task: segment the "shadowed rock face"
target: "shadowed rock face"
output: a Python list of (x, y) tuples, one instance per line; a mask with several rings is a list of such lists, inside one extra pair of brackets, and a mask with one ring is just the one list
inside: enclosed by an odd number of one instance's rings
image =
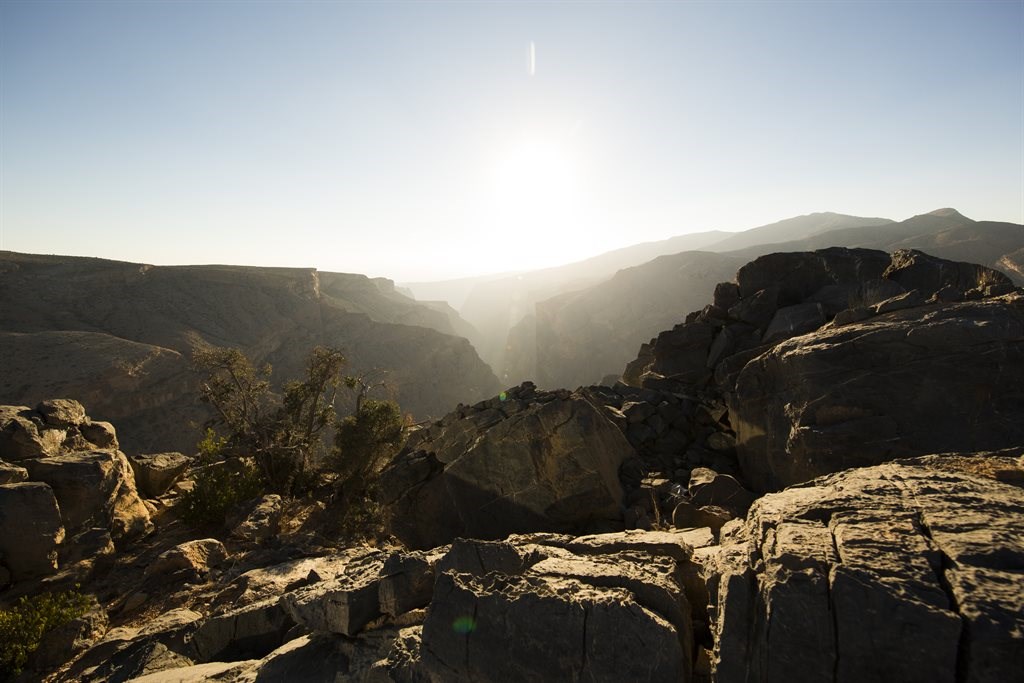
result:
[(844, 469), (950, 449), (968, 451), (998, 449), (1024, 443), (1024, 298), (1005, 275), (986, 267), (936, 258), (911, 249), (888, 254), (866, 249), (831, 248), (815, 252), (779, 253), (761, 257), (739, 269), (735, 283), (720, 283), (712, 303), (642, 347), (639, 357), (625, 368), (624, 382), (663, 391), (700, 392), (723, 399), (728, 409), (720, 420), (735, 432), (734, 444), (744, 484), (755, 491), (770, 491)]
[(379, 487), (393, 533), (410, 547), (425, 548), (449, 542), (455, 537), (498, 538), (519, 531), (570, 531), (621, 521), (622, 490), (618, 476), (619, 465), (636, 454), (620, 430), (584, 395), (561, 392), (534, 394), (532, 387), (526, 384), (492, 400), (453, 413), (412, 439), (411, 443), (382, 473)]
[(844, 472), (759, 499), (742, 525), (732, 521), (724, 531), (714, 613), (716, 679), (722, 683), (741, 681), (992, 681), (1020, 680), (1020, 654), (1024, 645), (1024, 543), (1018, 529), (1024, 510), (1024, 490), (972, 473), (970, 462), (988, 465), (999, 460), (1019, 469), (1019, 458), (975, 456), (971, 458), (928, 457)]
[(972, 451), (997, 449), (1024, 442), (1024, 296), (1017, 294), (981, 301), (945, 305), (935, 304), (880, 315), (858, 323), (825, 329), (786, 341), (748, 363), (740, 373), (729, 406), (740, 464), (749, 485), (760, 491), (777, 489), (835, 471), (944, 450)]
[(478, 400), (497, 391), (496, 379), (466, 340), (452, 336), (450, 319), (395, 292), (391, 281), (305, 269), (212, 266), (162, 267), (80, 258), (35, 256), (5, 252), (0, 255), (0, 331), (0, 395), (6, 401), (32, 404), (51, 395), (70, 396), (87, 404), (95, 415), (117, 422), (123, 446), (130, 451), (192, 450), (196, 432), (181, 426), (201, 423), (208, 415), (196, 399), (195, 379), (188, 365), (196, 344), (239, 347), (258, 364), (272, 363), (277, 383), (301, 375), (310, 350), (317, 344), (342, 348), (354, 373), (382, 373), (395, 385), (395, 397), (405, 410), (419, 416), (440, 415), (457, 402)]

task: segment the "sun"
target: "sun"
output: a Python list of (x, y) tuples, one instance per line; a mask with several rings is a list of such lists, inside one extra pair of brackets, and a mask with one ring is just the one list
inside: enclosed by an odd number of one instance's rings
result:
[(535, 137), (520, 139), (507, 146), (498, 157), (493, 178), (493, 215), (497, 228), (506, 232), (507, 238), (502, 241), (505, 260), (517, 259), (525, 267), (552, 264), (571, 257), (579, 248), (577, 229), (580, 217), (580, 174), (569, 146), (550, 139)]

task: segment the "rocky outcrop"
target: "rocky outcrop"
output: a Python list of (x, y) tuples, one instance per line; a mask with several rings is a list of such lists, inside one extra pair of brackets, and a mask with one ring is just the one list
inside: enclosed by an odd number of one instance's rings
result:
[(948, 450), (966, 451), (993, 450), (1024, 442), (1024, 295), (1016, 294), (981, 301), (927, 305), (888, 313), (843, 326), (833, 326), (781, 343), (748, 363), (739, 374), (729, 405), (730, 421), (737, 434), (737, 452), (747, 483), (759, 490), (773, 490), (850, 467), (871, 465), (896, 458)]
[(618, 475), (621, 464), (636, 454), (619, 429), (582, 393), (535, 391), (532, 385), (523, 385), (472, 407), (463, 407), (410, 438), (409, 443), (381, 474), (379, 489), (391, 532), (413, 548), (427, 548), (447, 543), (459, 535), (493, 540), (515, 532), (592, 530), (621, 524), (622, 490)]
[(689, 681), (696, 660), (695, 624), (703, 624), (703, 612), (692, 609), (682, 577), (694, 551), (685, 533), (635, 531), (574, 538), (552, 534), (517, 535), (501, 541), (462, 541), (424, 553), (362, 548), (320, 558), (306, 558), (247, 572), (222, 589), (206, 616), (187, 610), (172, 611), (141, 629), (116, 628), (71, 666), (67, 676), (86, 681), (119, 681), (148, 673), (155, 680), (201, 680), (220, 670), (250, 681), (321, 680), (441, 681), (458, 680), (644, 680)]
[(32, 480), (45, 482), (51, 486), (56, 496), (66, 528), (70, 531), (77, 531), (93, 525), (109, 528), (115, 541), (125, 541), (151, 532), (153, 527), (148, 510), (137, 493), (133, 474), (125, 454), (115, 450), (93, 450), (22, 461)]
[(724, 401), (714, 444), (738, 455), (741, 484), (758, 491), (772, 490), (845, 468), (953, 448), (967, 451), (1005, 447), (1021, 442), (1020, 355), (1024, 353), (1020, 297), (1007, 277), (983, 266), (947, 261), (908, 249), (891, 254), (865, 249), (829, 248), (815, 252), (768, 254), (740, 268), (733, 283), (722, 283), (714, 290), (714, 301), (644, 346), (622, 376), (625, 382), (648, 389), (701, 396), (709, 402)]
[(117, 434), (110, 423), (91, 421), (81, 403), (66, 398), (42, 401), (34, 410), (24, 406), (0, 406), (0, 457), (16, 461), (16, 465), (0, 461), (0, 569), (6, 566), (4, 583), (47, 575), (68, 564), (82, 563), (91, 566), (100, 558), (113, 553), (112, 538), (121, 546), (154, 530), (149, 511), (137, 493), (134, 475), (124, 454), (117, 450)]
[(153, 562), (146, 567), (145, 574), (150, 577), (163, 577), (161, 581), (172, 575), (179, 574), (189, 581), (196, 582), (206, 580), (211, 571), (223, 565), (230, 555), (224, 545), (218, 539), (209, 538), (185, 542), (160, 554)]
[[(403, 410), (421, 417), (438, 416), (460, 401), (473, 402), (497, 391), (497, 381), (466, 340), (453, 336), (449, 318), (396, 292), (391, 281), (305, 269), (211, 266), (163, 267), (81, 258), (4, 253), (0, 257), (0, 363), (0, 397), (28, 405), (55, 394), (77, 399), (119, 425), (121, 446), (130, 452), (192, 451), (198, 436), (181, 425), (193, 422), (200, 424), (208, 417), (206, 407), (196, 402), (196, 378), (188, 365), (194, 349), (201, 345), (240, 347), (257, 365), (272, 364), (276, 386), (301, 375), (310, 350), (318, 344), (343, 349), (350, 373), (386, 378)], [(38, 445), (23, 457), (44, 456)]]
[(118, 448), (117, 433), (109, 422), (93, 421), (79, 402), (67, 399), (51, 399), (40, 402), (34, 409), (23, 406), (10, 405), (0, 406), (0, 460), (6, 460), (11, 463), (31, 458), (43, 458), (71, 451)]
[[(886, 251), (917, 249), (948, 260), (975, 263), (1004, 271), (1020, 286), (1024, 281), (1017, 267), (1024, 242), (1024, 225), (969, 220), (952, 209), (944, 209), (896, 223), (883, 219), (860, 219), (832, 214), (814, 214), (739, 233), (705, 246), (680, 246), (646, 263), (635, 262), (609, 280), (595, 284), (580, 283), (568, 294), (536, 296), (512, 322), (523, 321), (502, 338), (499, 348), (504, 354), (505, 381), (510, 384), (528, 377), (544, 387), (573, 386), (597, 381), (607, 374), (620, 372), (623, 365), (636, 355), (637, 345), (683, 319), (684, 313), (703, 306), (716, 283), (729, 278), (737, 266), (771, 253), (808, 252), (832, 247), (867, 248)], [(493, 306), (483, 310), (507, 324), (510, 311)], [(502, 293), (512, 290), (514, 284), (504, 280)], [(814, 316), (813, 308), (807, 305), (802, 313)]]
[(715, 680), (724, 683), (736, 681), (992, 681), (1021, 680), (1020, 655), (1024, 645), (1024, 543), (1018, 531), (1024, 512), (1024, 490), (981, 475), (995, 463), (1018, 471), (1023, 463), (1018, 457), (926, 457), (847, 471), (763, 497), (753, 506), (745, 523), (724, 529), (719, 567), (712, 580), (715, 645)]
[(8, 574), (8, 580), (14, 581), (51, 574), (56, 570), (58, 545), (63, 541), (65, 533), (56, 499), (50, 486), (37, 482), (20, 483), (0, 485), (0, 568), (5, 568)]
[(167, 492), (174, 483), (181, 477), (191, 464), (192, 459), (181, 453), (160, 453), (128, 456), (133, 471), (138, 489), (146, 498), (157, 498)]

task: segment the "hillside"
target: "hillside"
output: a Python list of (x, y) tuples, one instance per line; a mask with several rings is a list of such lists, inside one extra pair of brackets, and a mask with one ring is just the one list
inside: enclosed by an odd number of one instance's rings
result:
[[(505, 381), (534, 377), (543, 386), (576, 386), (601, 381), (604, 376), (621, 371), (619, 360), (635, 356), (639, 341), (644, 342), (666, 326), (665, 321), (682, 309), (692, 310), (709, 297), (716, 282), (732, 279), (727, 270), (764, 254), (819, 249), (835, 246), (884, 250), (917, 248), (947, 259), (977, 263), (1002, 270), (1018, 284), (1024, 283), (1019, 267), (1024, 240), (1024, 225), (971, 220), (952, 209), (942, 209), (897, 223), (871, 224), (872, 219), (857, 219), (864, 225), (830, 230), (794, 241), (762, 244), (727, 253), (685, 252), (663, 257), (620, 273), (606, 283), (537, 303), (535, 318), (526, 320), (509, 335)], [(786, 225), (776, 224), (748, 232), (768, 237), (787, 233)], [(807, 229), (814, 215), (831, 225), (843, 224), (822, 213), (792, 220)]]
[(409, 289), (419, 298), (446, 298), (480, 334), (473, 342), (481, 356), (507, 383), (534, 376), (518, 372), (530, 363), (518, 352), (509, 352), (508, 345), (522, 345), (525, 333), (534, 323), (528, 319), (538, 302), (572, 292), (581, 291), (607, 280), (619, 270), (639, 265), (661, 256), (695, 250), (721, 252), (752, 244), (809, 237), (827, 230), (875, 225), (892, 222), (882, 218), (864, 218), (833, 213), (815, 213), (788, 219), (735, 234), (719, 231), (690, 233), (663, 240), (636, 244), (563, 266), (501, 276), (462, 279), (444, 282), (408, 284)]
[(95, 259), (1, 253), (0, 260), (0, 357), (5, 363), (0, 392), (6, 402), (32, 404), (52, 394), (88, 400), (97, 415), (120, 422), (125, 445), (134, 448), (192, 449), (196, 432), (179, 429), (182, 423), (199, 423), (206, 414), (197, 403), (189, 361), (194, 348), (201, 343), (240, 348), (259, 363), (272, 363), (278, 382), (300, 375), (307, 352), (316, 344), (342, 347), (349, 361), (349, 371), (387, 379), (403, 409), (418, 417), (440, 414), (459, 401), (473, 401), (496, 390), (496, 379), (466, 340), (453, 335), (453, 316), (421, 305), (394, 291), (391, 281), (305, 269), (210, 266), (160, 267)]
[[(1022, 512), (1024, 508), (1024, 292), (996, 270), (918, 252), (833, 248), (813, 252), (773, 253), (743, 265), (693, 312), (646, 344), (616, 385), (545, 391), (528, 382), (409, 430), (376, 475), (372, 505), (359, 506), (359, 529), (339, 528), (339, 491), (324, 478), (300, 496), (261, 491), (201, 526), (187, 514), (201, 484), (239, 462), (210, 465), (178, 453), (140, 455), (119, 445), (119, 426), (90, 418), (92, 409), (70, 400), (47, 400), (31, 407), (0, 405), (0, 605), (7, 617), (63, 590), (88, 596), (63, 608), (72, 615), (29, 634), (10, 618), (0, 676), (23, 668), (19, 681), (228, 681), (233, 683), (350, 680), (381, 682), (567, 680), (748, 683), (776, 679), (802, 683), (885, 680), (1000, 683), (1019, 680), (1024, 623)], [(94, 345), (86, 333), (74, 333), (67, 344)], [(8, 653), (27, 642), (33, 646), (20, 661)]]

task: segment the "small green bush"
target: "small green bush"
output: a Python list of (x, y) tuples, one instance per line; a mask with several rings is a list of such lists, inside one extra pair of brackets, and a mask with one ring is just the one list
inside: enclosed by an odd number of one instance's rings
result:
[(263, 495), (268, 488), (256, 466), (245, 459), (234, 459), (221, 463), (216, 463), (196, 472), (194, 476), (195, 486), (183, 496), (180, 509), (182, 517), (189, 524), (200, 527), (219, 525), (223, 523), (229, 510), (239, 503)]
[(218, 436), (214, 430), (208, 427), (205, 432), (204, 437), (198, 442), (197, 447), (200, 463), (207, 465), (221, 460), (228, 444), (228, 440), (226, 437)]
[(39, 646), (45, 634), (86, 614), (92, 606), (92, 600), (75, 589), (64, 592), (21, 597), (11, 609), (0, 609), (0, 680), (12, 678), (20, 673), (27, 663), (30, 656)]

